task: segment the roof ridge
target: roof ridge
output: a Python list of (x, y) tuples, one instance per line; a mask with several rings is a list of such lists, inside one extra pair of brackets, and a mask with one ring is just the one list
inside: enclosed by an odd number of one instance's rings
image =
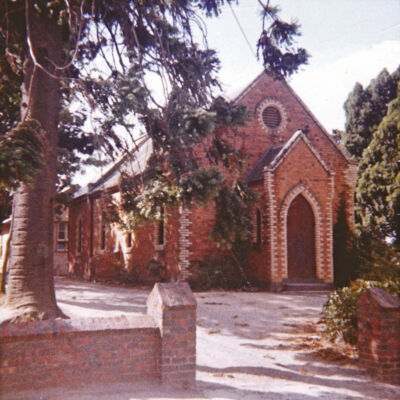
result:
[[(311, 118), (318, 127), (331, 143), (335, 150), (348, 162), (354, 164), (355, 162), (349, 158), (346, 154), (335, 141), (332, 136), (326, 129), (300, 97), (284, 77), (283, 79), (279, 79), (286, 87), (298, 102), (303, 109)], [(264, 69), (260, 74), (243, 89), (233, 100), (235, 102), (239, 102), (258, 82), (264, 75), (264, 74), (268, 76)], [(273, 77), (270, 78), (274, 79)]]
[[(130, 151), (128, 151), (123, 154), (119, 160), (115, 163), (103, 174), (94, 182), (88, 184), (90, 188), (89, 191), (100, 185), (117, 169), (125, 162), (127, 158), (131, 156), (132, 154)], [(147, 140), (151, 138), (147, 135), (143, 137), (143, 139), (137, 144), (135, 144), (136, 149), (133, 151), (133, 155), (134, 154), (139, 152), (141, 148)]]
[(354, 161), (350, 159), (335, 141), (332, 136), (326, 129), (313, 113), (310, 109), (304, 102), (301, 98), (288, 82), (285, 80), (283, 80), (284, 84), (286, 85), (288, 89), (291, 93), (297, 100), (306, 113), (308, 113), (311, 118), (317, 125), (325, 135), (331, 143), (336, 150), (341, 154), (344, 159), (350, 163), (354, 163)]

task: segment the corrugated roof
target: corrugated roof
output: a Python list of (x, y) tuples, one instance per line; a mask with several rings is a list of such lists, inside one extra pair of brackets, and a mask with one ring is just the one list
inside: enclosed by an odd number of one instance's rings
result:
[(117, 162), (105, 173), (96, 181), (81, 188), (73, 195), (77, 198), (83, 195), (92, 193), (118, 185), (121, 172), (125, 172), (131, 175), (140, 175), (145, 169), (149, 158), (152, 153), (152, 142), (149, 137), (145, 137), (137, 146), (134, 152), (125, 155)]

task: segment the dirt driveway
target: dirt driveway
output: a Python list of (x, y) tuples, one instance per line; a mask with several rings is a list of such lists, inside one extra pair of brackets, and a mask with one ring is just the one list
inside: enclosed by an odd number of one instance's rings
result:
[[(327, 294), (289, 294), (226, 292), (194, 293), (198, 302), (197, 331), (197, 385), (191, 392), (174, 392), (159, 388), (139, 388), (126, 385), (94, 386), (78, 391), (65, 388), (38, 393), (27, 393), (15, 395), (14, 399), (64, 399), (95, 400), (166, 399), (214, 399), (229, 400), (233, 399), (304, 400), (328, 399), (333, 400), (363, 400), (367, 399), (400, 400), (400, 387), (378, 383), (362, 370), (355, 362), (320, 348), (317, 330), (322, 306), (326, 300)], [(99, 317), (114, 315), (144, 313), (148, 291), (58, 279), (56, 283), (58, 303), (67, 315)]]

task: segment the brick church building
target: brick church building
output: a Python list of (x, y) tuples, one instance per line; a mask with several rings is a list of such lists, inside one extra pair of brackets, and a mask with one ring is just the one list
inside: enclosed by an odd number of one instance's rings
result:
[[(242, 178), (252, 190), (259, 194), (259, 201), (253, 212), (254, 228), (247, 272), (253, 282), (271, 289), (278, 289), (287, 281), (317, 281), (329, 284), (333, 283), (333, 228), (340, 199), (344, 195), (350, 225), (353, 220), (353, 197), (357, 167), (346, 156), (297, 95), (285, 81), (274, 80), (263, 72), (234, 100), (236, 104), (244, 104), (249, 112), (248, 121), (242, 129), (243, 137), (242, 143), (248, 155)], [(151, 273), (156, 267), (163, 279), (193, 279), (192, 268), (193, 263), (215, 253), (216, 249), (209, 237), (215, 220), (215, 212), (212, 206), (206, 207), (195, 206), (178, 210), (164, 223), (152, 223), (131, 232), (120, 231), (116, 225), (106, 223), (101, 199), (102, 193), (108, 192), (117, 202), (119, 198), (118, 183), (120, 171), (126, 168), (130, 172), (141, 173), (152, 150), (150, 140), (144, 140), (138, 147), (134, 161), (128, 162), (123, 159), (95, 182), (80, 190), (75, 196), (70, 208), (69, 223), (69, 272), (87, 277), (116, 277), (126, 270), (139, 281), (151, 279)]]

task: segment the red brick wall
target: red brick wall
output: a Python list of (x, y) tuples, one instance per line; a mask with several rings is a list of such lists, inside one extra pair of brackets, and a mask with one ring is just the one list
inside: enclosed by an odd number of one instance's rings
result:
[(159, 332), (154, 321), (149, 317), (137, 318), (121, 316), (116, 318), (61, 321), (57, 320), (13, 325), (8, 327), (8, 333), (3, 327), (0, 331), (1, 336), (0, 387), (5, 392), (43, 387), (56, 386), (60, 383), (66, 386), (100, 382), (124, 382), (159, 379), (159, 362), (161, 342)]
[(329, 193), (329, 176), (327, 171), (321, 164), (304, 141), (300, 140), (293, 148), (278, 167), (275, 173), (276, 185), (276, 194), (278, 203), (281, 204), (287, 194), (294, 186), (300, 182), (304, 182), (309, 186), (317, 200), (326, 209), (331, 209), (328, 203), (327, 193)]
[[(289, 140), (296, 131), (308, 127), (309, 131), (307, 137), (330, 169), (335, 172), (335, 186), (334, 209), (339, 205), (339, 197), (342, 192), (347, 193), (347, 199), (351, 208), (353, 200), (353, 193), (354, 187), (349, 187), (346, 181), (345, 172), (349, 165), (349, 163), (328, 137), (321, 127), (290, 88), (282, 82), (273, 80), (264, 74), (257, 82), (255, 86), (238, 98), (237, 102), (245, 105), (248, 109), (250, 113), (250, 117), (247, 122), (245, 129), (241, 129), (244, 133), (244, 141), (249, 157), (245, 170), (248, 171), (265, 151), (271, 146), (281, 144)], [(276, 134), (271, 134), (263, 125), (258, 115), (258, 108), (265, 98), (273, 98), (283, 105), (287, 116), (287, 122), (286, 127)], [(287, 170), (286, 173), (291, 174), (293, 170)], [(312, 174), (312, 170), (308, 170), (306, 174)]]
[(160, 260), (162, 264), (165, 268), (165, 279), (177, 280), (179, 273), (178, 266), (179, 244), (179, 229), (180, 225), (179, 218), (179, 214), (177, 210), (171, 210), (171, 214), (168, 219), (165, 223), (165, 231), (164, 235), (165, 239), (165, 243), (161, 252), (160, 253)]
[[(246, 146), (250, 151), (251, 157), (248, 164), (251, 167), (258, 158), (264, 153), (266, 149), (272, 145), (277, 145), (287, 142), (295, 132), (308, 126), (309, 132), (307, 135), (324, 159), (328, 159), (333, 163), (335, 158), (344, 159), (332, 142), (326, 137), (321, 128), (313, 117), (290, 88), (283, 82), (274, 80), (264, 74), (258, 81), (256, 85), (235, 101), (246, 106), (250, 112), (250, 117), (244, 130)], [(287, 118), (286, 126), (282, 130), (275, 134), (271, 134), (263, 125), (258, 116), (258, 108), (266, 98), (276, 99), (284, 108)]]
[[(270, 258), (270, 247), (269, 234), (267, 230), (267, 223), (268, 213), (264, 190), (264, 182), (259, 182), (251, 185), (251, 189), (259, 195), (260, 201), (254, 209), (252, 213), (253, 217), (253, 224), (254, 230), (252, 240), (252, 246), (249, 255), (249, 259), (247, 272), (250, 280), (257, 283), (262, 286), (266, 285), (271, 281)], [(259, 244), (255, 243), (256, 237), (256, 210), (259, 209), (261, 214), (261, 243)]]
[(195, 380), (196, 350), (196, 302), (187, 283), (156, 285), (149, 297), (148, 308), (148, 315), (139, 317), (127, 316), (108, 318), (98, 318), (46, 321), (4, 325), (0, 329), (0, 397), (7, 393), (61, 385), (68, 386), (82, 385), (101, 382), (134, 382), (153, 381), (183, 386), (193, 385)]
[[(322, 211), (320, 218), (322, 227), (317, 226), (319, 237), (325, 238), (319, 241), (322, 269), (318, 277), (328, 282), (332, 282), (332, 272), (324, 270), (325, 266), (329, 266), (332, 250), (328, 245), (326, 238), (332, 236), (327, 225), (331, 212), (332, 201), (330, 195), (331, 189), (331, 180), (328, 172), (305, 142), (301, 139), (285, 157), (273, 173), (273, 184), (271, 188), (264, 188), (262, 183), (251, 184), (251, 188), (261, 196), (258, 208), (262, 211), (262, 242), (260, 247), (254, 246), (254, 250), (250, 254), (250, 275), (257, 283), (264, 284), (270, 281), (280, 282), (287, 277), (286, 268), (286, 223), (284, 206), (287, 197), (291, 190), (300, 184), (307, 188)], [(275, 226), (271, 235), (269, 222), (271, 215), (270, 205), (266, 201), (267, 194), (262, 193), (271, 189), (276, 203), (274, 210), (276, 218)], [(271, 256), (272, 249), (271, 239), (273, 235), (276, 257), (276, 266), (273, 272)], [(315, 218), (317, 219), (317, 213), (314, 209)]]
[(370, 289), (357, 301), (358, 331), (358, 343), (359, 357), (362, 364), (379, 379), (385, 381), (400, 385), (400, 298), (388, 294), (382, 289)]
[[(84, 196), (75, 200), (71, 206), (69, 216), (70, 225), (69, 242), (69, 255), (70, 273), (97, 279), (119, 279), (128, 271), (132, 272), (132, 275), (143, 281), (154, 281), (154, 276), (149, 275), (149, 263), (156, 262), (163, 266), (163, 279), (172, 279), (178, 276), (178, 244), (179, 216), (178, 212), (174, 212), (165, 223), (164, 246), (157, 245), (157, 223), (148, 223), (131, 232), (131, 247), (127, 246), (126, 238), (127, 232), (120, 230), (117, 223), (107, 223), (106, 232), (105, 249), (102, 248), (101, 237), (103, 209), (98, 196)], [(82, 220), (82, 248), (79, 254), (77, 246), (78, 240), (79, 220)]]
[[(332, 228), (336, 218), (336, 209), (339, 205), (340, 193), (345, 192), (347, 196), (349, 222), (353, 221), (353, 184), (347, 179), (349, 162), (328, 137), (327, 134), (289, 87), (284, 83), (262, 76), (253, 86), (236, 100), (248, 108), (250, 116), (245, 127), (239, 129), (241, 140), (231, 132), (226, 133), (226, 138), (231, 139), (237, 148), (244, 147), (248, 158), (244, 170), (244, 176), (270, 146), (286, 143), (298, 129), (309, 129), (306, 137), (315, 153), (302, 141), (296, 144), (287, 157), (274, 173), (274, 191), (278, 216), (284, 198), (292, 188), (301, 182), (307, 185), (321, 208), (322, 214), (322, 228), (319, 233), (322, 238), (319, 244), (320, 264), (319, 277), (328, 283), (333, 282), (332, 259)], [(262, 244), (249, 253), (249, 276), (260, 284), (266, 284), (272, 280), (271, 261), (271, 232), (267, 229), (269, 214), (268, 206), (263, 182), (250, 185), (260, 196), (260, 202), (257, 207), (262, 211)], [(190, 217), (192, 222), (191, 249), (190, 255), (193, 260), (200, 259), (207, 255), (213, 255), (217, 251), (208, 238), (214, 223), (214, 210), (201, 207), (191, 210)], [(280, 104), (284, 110), (286, 125), (278, 132), (269, 131), (263, 124), (259, 117), (259, 107), (268, 98)], [(284, 249), (279, 253), (278, 260), (282, 270), (273, 278), (280, 281), (286, 277), (283, 265)], [(282, 221), (278, 220), (273, 235), (279, 235), (284, 229)], [(277, 238), (276, 247), (283, 248), (282, 238)], [(328, 170), (334, 172), (334, 177), (330, 177)], [(320, 165), (319, 156), (325, 166)]]
[(211, 256), (217, 253), (215, 246), (211, 240), (210, 235), (213, 229), (215, 221), (215, 209), (213, 203), (208, 206), (193, 207), (190, 211), (191, 229), (191, 234), (190, 241), (191, 239), (190, 256), (192, 260), (202, 260), (207, 256)]
[(164, 245), (158, 245), (158, 223), (148, 223), (132, 231), (132, 247), (128, 250), (129, 256), (126, 260), (129, 268), (133, 269), (135, 275), (139, 280), (150, 281), (156, 278), (149, 273), (149, 263), (152, 262), (158, 263), (162, 268), (162, 273), (160, 278), (164, 280), (174, 280), (178, 275), (178, 262), (179, 246), (178, 242), (179, 238), (178, 232), (179, 228), (179, 216), (178, 212), (172, 210), (164, 224)]
[[(320, 213), (313, 207), (316, 235), (315, 240), (317, 255), (317, 277), (327, 282), (332, 282), (333, 278), (332, 271), (327, 271), (326, 266), (331, 266), (332, 256), (332, 247), (328, 245), (326, 238), (331, 238), (332, 233), (329, 221), (331, 213), (332, 201), (331, 197), (330, 176), (328, 172), (321, 164), (318, 159), (304, 141), (300, 140), (293, 148), (279, 166), (275, 172), (274, 176), (275, 180), (275, 196), (278, 206), (278, 220), (276, 244), (280, 250), (277, 259), (278, 264), (280, 269), (275, 278), (279, 281), (288, 277), (286, 269), (286, 225), (285, 212), (288, 212), (283, 207), (285, 199), (289, 192), (301, 182), (312, 194), (315, 201), (314, 205), (307, 199), (312, 207), (318, 204)], [(317, 224), (319, 218), (320, 225)], [(318, 236), (320, 239), (318, 243)]]
[(158, 322), (162, 337), (160, 370), (162, 382), (173, 385), (177, 384), (187, 388), (193, 386), (195, 381), (196, 359), (196, 310), (197, 304), (188, 284), (184, 282), (176, 283), (158, 283), (150, 295), (147, 302), (148, 314), (153, 316)]
[[(330, 224), (321, 235), (325, 235), (332, 227), (336, 219), (336, 211), (342, 191), (347, 194), (349, 222), (353, 222), (353, 187), (348, 170), (351, 165), (330, 139), (327, 134), (285, 82), (275, 81), (264, 74), (235, 101), (247, 107), (250, 115), (245, 127), (239, 128), (237, 133), (220, 130), (220, 134), (232, 142), (237, 149), (244, 148), (248, 157), (243, 173), (245, 175), (270, 146), (286, 143), (298, 129), (308, 129), (307, 139), (328, 168), (335, 173), (333, 180), (328, 179), (327, 171), (321, 166), (317, 158), (304, 143), (298, 143), (293, 152), (276, 172), (276, 182), (277, 210), (285, 196), (298, 182), (305, 182), (319, 202), (325, 214), (324, 218), (330, 218)], [(133, 247), (124, 253), (125, 268), (131, 266), (140, 278), (147, 279), (147, 264), (153, 258), (165, 266), (165, 279), (175, 279), (180, 277), (179, 263), (182, 258), (179, 232), (180, 226), (179, 216), (176, 212), (165, 225), (165, 245), (160, 249), (155, 248), (154, 225), (150, 224), (143, 228), (137, 229), (133, 234)], [(220, 253), (208, 237), (212, 231), (215, 220), (215, 211), (211, 205), (207, 207), (193, 207), (190, 211), (188, 217), (190, 229), (189, 242), (184, 250), (191, 262), (202, 260), (207, 256), (216, 256)], [(266, 193), (262, 183), (257, 183), (255, 187), (262, 199), (257, 207), (262, 210), (262, 232), (263, 240), (261, 246), (250, 253), (250, 274), (258, 282), (263, 284), (275, 279), (281, 279), (285, 276), (283, 270), (274, 278), (271, 268), (271, 230), (267, 230), (269, 209), (268, 199), (263, 197)], [(280, 130), (274, 131), (268, 130), (263, 124), (260, 118), (260, 111), (266, 99), (275, 102), (281, 107), (285, 122)], [(83, 271), (89, 258), (83, 254), (78, 257), (73, 253), (70, 261), (74, 271)], [(332, 282), (331, 264), (327, 263), (320, 275), (326, 282)], [(331, 237), (326, 237), (322, 249), (326, 262), (331, 252)], [(95, 255), (98, 247), (96, 232), (98, 225), (94, 224), (93, 244)], [(207, 160), (200, 146), (195, 152), (202, 161)], [(105, 268), (112, 265), (106, 257), (104, 261)], [(327, 198), (328, 187), (333, 194), (333, 198)], [(283, 226), (277, 226), (274, 233), (279, 234)], [(277, 245), (282, 247), (282, 243), (278, 240)], [(75, 210), (74, 214), (79, 214), (79, 210)], [(97, 218), (95, 209), (94, 220)], [(227, 181), (232, 177), (226, 176)]]

